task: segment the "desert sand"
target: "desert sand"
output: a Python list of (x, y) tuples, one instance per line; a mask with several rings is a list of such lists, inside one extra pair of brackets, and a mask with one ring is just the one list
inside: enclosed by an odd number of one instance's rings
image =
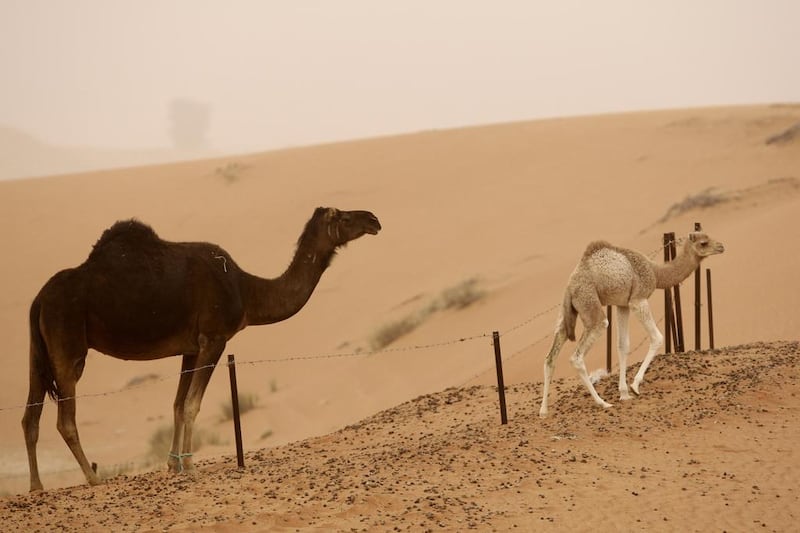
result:
[[(793, 308), (800, 285), (800, 138), (767, 143), (800, 122), (800, 104), (646, 112), (537, 121), (422, 133), (191, 162), (0, 183), (4, 254), (0, 267), (5, 296), (0, 303), (0, 326), (6, 338), (5, 372), (0, 374), (0, 480), (3, 529), (152, 530), (388, 529), (513, 529), (549, 524), (555, 529), (628, 528), (643, 525), (662, 530), (788, 530), (796, 519), (797, 427), (797, 337), (800, 315)], [(196, 479), (164, 474), (164, 460), (149, 456), (150, 438), (170, 422), (179, 359), (134, 364), (91, 352), (78, 391), (78, 425), (85, 452), (109, 478), (102, 487), (89, 488), (55, 427), (55, 405), (45, 405), (39, 444), (40, 469), (47, 492), (27, 496), (27, 463), (20, 424), (27, 388), (27, 308), (49, 275), (83, 261), (101, 232), (116, 220), (135, 217), (151, 225), (165, 240), (205, 240), (222, 245), (244, 269), (266, 277), (278, 276), (288, 263), (304, 223), (317, 205), (374, 211), (384, 228), (379, 236), (362, 238), (341, 251), (301, 313), (280, 324), (246, 329), (230, 342), (226, 353), (236, 353), (240, 392), (257, 398), (256, 407), (242, 417), (247, 468), (237, 471), (230, 421), (222, 420), (222, 407), (230, 396), (225, 368), (216, 370), (197, 422), (213, 437), (195, 454), (201, 465)], [(704, 317), (702, 351), (656, 358), (636, 399), (617, 402), (613, 374), (599, 385), (613, 409), (597, 410), (574, 375), (566, 348), (558, 361), (550, 419), (537, 418), (543, 364), (566, 280), (588, 241), (603, 239), (661, 258), (663, 232), (689, 233), (696, 221), (727, 250), (703, 263), (713, 273), (715, 349), (710, 351)], [(511, 423), (499, 425), (491, 332), (501, 333)], [(682, 284), (687, 348), (693, 349), (693, 278)], [(374, 338), (399, 323), (411, 330), (377, 351)], [(633, 362), (644, 356), (644, 329), (632, 320)], [(590, 370), (605, 365), (605, 343), (599, 341), (586, 360)], [(663, 319), (663, 299), (657, 292), (650, 301), (657, 319)]]

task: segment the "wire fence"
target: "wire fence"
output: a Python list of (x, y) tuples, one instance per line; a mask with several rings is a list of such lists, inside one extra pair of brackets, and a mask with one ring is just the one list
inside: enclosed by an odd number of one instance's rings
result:
[[(490, 332), (457, 337), (430, 343), (384, 348), (373, 350), (362, 350), (313, 354), (291, 355), (280, 357), (236, 361), (235, 365), (252, 365), (275, 364), (363, 357), (432, 349), (466, 343), (483, 339), (492, 339), (494, 335)], [(139, 384), (127, 385), (123, 388), (104, 392), (90, 393), (55, 399), (55, 403), (64, 401), (115, 395), (150, 386), (156, 383), (175, 379), (175, 375), (153, 377)], [(562, 304), (557, 304), (540, 311), (497, 333), (501, 338), (514, 334), (534, 323), (539, 319), (552, 313), (560, 308)], [(506, 363), (540, 344), (553, 335), (551, 331), (502, 358)], [(220, 366), (228, 366), (232, 364), (221, 359), (219, 362), (181, 371), (176, 375), (179, 377), (184, 374), (191, 373)], [(30, 406), (43, 406), (47, 400), (41, 402), (0, 407), (0, 412), (25, 409)], [(495, 368), (488, 364), (485, 369), (475, 374), (461, 384), (462, 387), (487, 373)], [(112, 469), (130, 465), (136, 468), (146, 468), (153, 465), (149, 463), (136, 464), (129, 462), (111, 466)], [(0, 479), (11, 479), (27, 476), (28, 472), (1, 476)], [(651, 259), (665, 248), (673, 243), (669, 242), (647, 255)], [(81, 471), (73, 468), (58, 471), (48, 472), (48, 474), (63, 474)], [(631, 352), (638, 350), (649, 338), (645, 335)], [(658, 323), (663, 322), (664, 316), (660, 317)], [(672, 242), (681, 243), (682, 238)]]
[[(480, 333), (431, 343), (396, 347), (390, 347), (373, 350), (361, 350), (357, 351), (299, 355), (252, 360), (238, 361), (238, 365), (249, 365), (272, 364), (345, 358), (366, 357), (377, 355), (432, 349), (487, 338), (492, 339), (492, 333)], [(161, 376), (139, 384), (129, 385), (121, 389), (109, 391), (76, 395), (68, 397), (58, 398), (51, 401), (60, 402), (84, 398), (101, 397), (119, 394), (168, 380), (172, 380), (174, 376)], [(551, 313), (559, 308), (560, 303), (538, 312), (508, 328), (499, 332), (501, 338), (513, 333), (533, 323), (538, 319)], [(549, 333), (517, 350), (503, 359), (509, 360), (539, 344), (549, 337)], [(220, 366), (229, 366), (228, 362), (220, 360), (216, 363), (180, 371), (178, 376)], [(0, 412), (14, 410), (19, 410), (35, 406), (43, 406), (46, 401), (8, 406), (0, 406)], [(681, 243), (684, 239), (678, 239), (667, 243), (648, 254), (650, 259), (674, 243)], [(486, 369), (465, 382), (471, 381), (490, 369)], [(645, 337), (634, 350), (639, 348), (646, 339)], [(662, 316), (659, 322), (664, 321)]]

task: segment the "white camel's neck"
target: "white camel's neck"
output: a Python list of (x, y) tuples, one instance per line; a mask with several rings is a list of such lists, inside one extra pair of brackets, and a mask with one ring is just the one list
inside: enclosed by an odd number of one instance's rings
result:
[(654, 264), (654, 271), (656, 278), (656, 289), (662, 289), (672, 287), (680, 283), (692, 274), (697, 268), (700, 263), (701, 258), (692, 250), (691, 243), (687, 242), (681, 254), (676, 258), (668, 263), (660, 265)]

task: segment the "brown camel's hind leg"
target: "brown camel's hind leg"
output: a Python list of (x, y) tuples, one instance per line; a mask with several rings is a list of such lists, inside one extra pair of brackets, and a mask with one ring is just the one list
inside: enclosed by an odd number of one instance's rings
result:
[(79, 440), (79, 437), (75, 421), (76, 412), (75, 389), (75, 381), (65, 382), (62, 380), (58, 382), (61, 397), (58, 401), (58, 409), (57, 428), (78, 462), (87, 480), (90, 485), (97, 485), (101, 483), (100, 479), (92, 469), (85, 455)]
[(36, 450), (39, 434), (39, 424), (44, 402), (45, 392), (35, 368), (31, 364), (29, 391), (27, 403), (22, 421), (22, 425), (26, 444), (30, 474), (30, 491), (38, 491), (43, 490), (43, 486), (39, 474)]
[(182, 471), (183, 465), (182, 465), (180, 452), (184, 428), (184, 408), (187, 392), (192, 379), (197, 358), (196, 354), (184, 354), (182, 361), (181, 373), (174, 403), (174, 430), (172, 443), (167, 464), (169, 470), (176, 473)]
[(196, 364), (197, 371), (193, 372), (184, 403), (183, 443), (180, 454), (184, 470), (191, 472), (195, 469), (192, 459), (192, 442), (194, 422), (199, 411), (203, 396), (214, 369), (224, 349), (226, 342), (225, 338), (210, 338), (205, 335), (200, 334), (200, 351), (197, 357)]

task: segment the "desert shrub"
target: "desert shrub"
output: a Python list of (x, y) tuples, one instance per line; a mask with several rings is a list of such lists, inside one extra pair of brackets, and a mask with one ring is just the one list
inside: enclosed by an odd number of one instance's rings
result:
[[(159, 459), (167, 457), (171, 449), (173, 433), (173, 428), (170, 424), (169, 426), (162, 426), (156, 430), (150, 438), (148, 455), (153, 458)], [(199, 450), (204, 444), (215, 445), (222, 444), (221, 440), (217, 434), (209, 432), (195, 426), (193, 434), (192, 445), (192, 450)]]
[(681, 215), (689, 211), (706, 208), (728, 201), (730, 199), (725, 194), (717, 192), (712, 187), (694, 195), (689, 195), (681, 201), (672, 205), (667, 211), (657, 222), (661, 223), (670, 219)]
[(125, 388), (129, 388), (138, 386), (148, 382), (160, 380), (160, 376), (155, 373), (149, 373), (147, 374), (140, 375), (132, 378), (126, 383)]
[(398, 320), (390, 322), (381, 326), (370, 338), (370, 346), (372, 350), (379, 350), (389, 345), (401, 337), (411, 332), (419, 326), (424, 320), (417, 316), (410, 315)]
[(232, 184), (239, 180), (245, 168), (244, 165), (237, 162), (230, 162), (225, 165), (217, 168), (215, 170), (216, 175), (222, 177), (227, 183)]
[(129, 474), (137, 469), (137, 465), (132, 462), (116, 464), (106, 466), (99, 466), (97, 473), (101, 480), (107, 480), (122, 475)]
[[(258, 406), (258, 396), (255, 394), (245, 394), (239, 393), (239, 411), (241, 415), (252, 410)], [(223, 421), (232, 420), (233, 418), (233, 409), (232, 402), (229, 400), (224, 403), (221, 406)]]
[(444, 290), (440, 295), (437, 309), (462, 309), (478, 301), (486, 295), (485, 291), (478, 286), (479, 282), (478, 278), (471, 278), (455, 286)]
[(379, 350), (389, 345), (401, 337), (410, 333), (422, 324), (433, 314), (437, 312), (452, 309), (462, 309), (476, 302), (486, 295), (486, 291), (479, 287), (479, 280), (475, 278), (470, 278), (452, 287), (445, 289), (437, 296), (415, 312), (406, 316), (383, 325), (371, 336), (369, 341), (371, 350)]

